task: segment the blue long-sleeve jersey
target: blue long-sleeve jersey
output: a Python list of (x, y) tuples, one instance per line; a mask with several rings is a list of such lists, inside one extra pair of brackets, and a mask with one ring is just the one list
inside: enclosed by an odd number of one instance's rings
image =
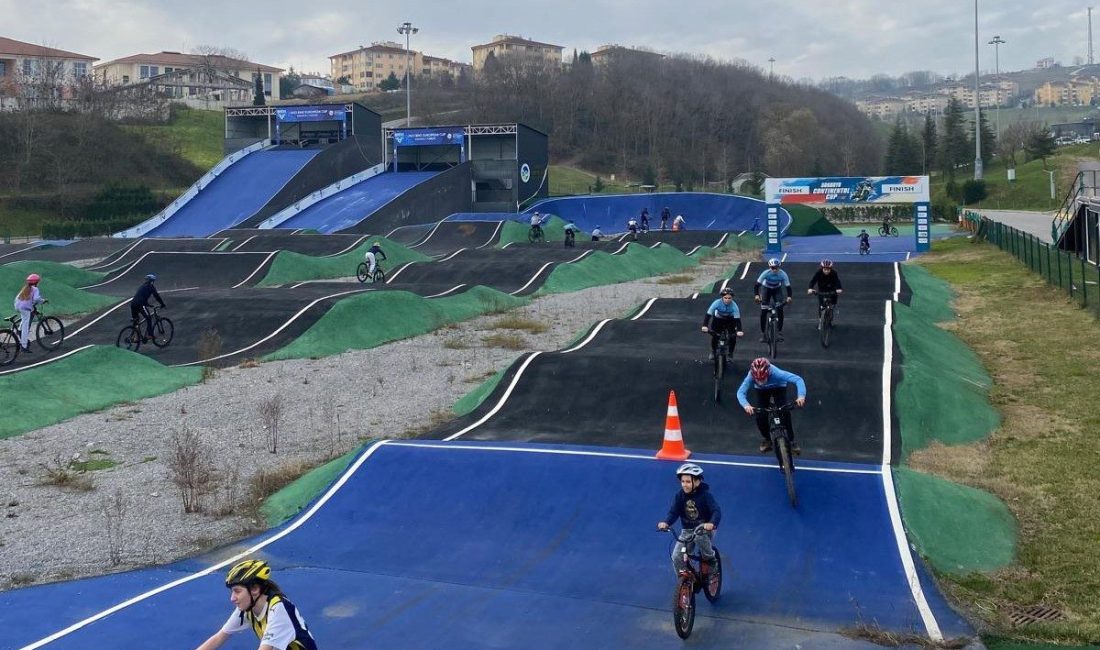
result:
[(784, 370), (772, 364), (768, 379), (764, 384), (756, 383), (752, 377), (751, 372), (747, 373), (737, 392), (737, 398), (742, 407), (748, 406), (747, 394), (750, 388), (761, 390), (773, 388), (786, 388), (789, 383), (795, 383), (798, 398), (805, 398), (807, 393), (804, 380), (798, 375)]
[(790, 287), (791, 283), (788, 275), (784, 270), (780, 269), (774, 271), (769, 268), (761, 273), (756, 282), (756, 287), (764, 286), (773, 289), (781, 287)]
[(728, 304), (724, 303), (723, 299), (719, 298), (714, 300), (707, 310), (706, 314), (714, 318), (723, 319), (733, 319), (740, 318), (740, 313), (739, 308), (735, 301), (732, 301)]

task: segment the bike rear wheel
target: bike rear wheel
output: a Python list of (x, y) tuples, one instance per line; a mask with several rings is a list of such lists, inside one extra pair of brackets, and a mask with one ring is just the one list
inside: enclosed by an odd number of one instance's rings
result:
[(0, 329), (0, 366), (5, 366), (11, 364), (17, 358), (19, 351), (19, 341), (18, 336), (12, 329)]
[(687, 639), (691, 634), (693, 628), (695, 616), (695, 593), (690, 578), (680, 578), (676, 591), (673, 606), (674, 625), (678, 636), (682, 639)]
[(364, 283), (368, 280), (368, 275), (369, 267), (366, 262), (362, 262), (357, 266), (356, 273), (356, 277), (360, 283)]
[(141, 346), (142, 338), (141, 334), (137, 327), (130, 325), (121, 330), (116, 341), (116, 347), (124, 348), (128, 350), (137, 352)]
[(784, 476), (788, 498), (792, 507), (797, 507), (797, 495), (794, 481), (792, 459), (788, 438), (784, 435), (776, 439), (776, 446), (779, 456), (780, 463)]
[(715, 558), (714, 565), (704, 577), (703, 592), (708, 601), (712, 603), (717, 601), (721, 593), (722, 575), (721, 557), (718, 548), (714, 546)]
[(47, 351), (51, 351), (55, 350), (61, 346), (65, 336), (63, 323), (57, 318), (53, 316), (48, 316), (39, 319), (36, 329), (36, 333), (37, 341), (40, 347)]
[(153, 337), (152, 341), (155, 346), (159, 348), (166, 347), (172, 341), (174, 334), (174, 325), (170, 319), (162, 317), (158, 317), (153, 328)]

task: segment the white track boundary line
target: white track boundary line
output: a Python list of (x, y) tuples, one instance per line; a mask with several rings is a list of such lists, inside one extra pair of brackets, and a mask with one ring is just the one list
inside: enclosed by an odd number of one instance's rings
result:
[(114, 261), (110, 262), (101, 261), (100, 263), (87, 267), (88, 268), (85, 270), (96, 271), (101, 268), (109, 266), (121, 260), (136, 247), (142, 243), (145, 239), (139, 239), (115, 257)]
[(730, 280), (729, 278), (725, 278), (719, 288), (719, 293), (727, 287)]
[(231, 252), (235, 252), (257, 237), (257, 234), (249, 237), (245, 240), (232, 249), (231, 248)]
[(545, 270), (549, 267), (555, 264), (555, 262), (547, 262), (541, 267), (531, 277), (523, 286), (516, 290), (509, 293), (509, 295), (516, 295), (524, 290), (532, 284), (541, 274)]
[(897, 500), (892, 474), (891, 458), (892, 434), (891, 410), (892, 406), (892, 337), (893, 301), (885, 301), (885, 314), (883, 330), (884, 339), (882, 381), (883, 447), (881, 473), (885, 498), (899, 556), (914, 602), (929, 637), (934, 641), (943, 641), (943, 635), (924, 594), (904, 529)]
[(292, 533), (308, 521), (338, 491), (376, 450), (389, 443), (383, 439), (366, 449), (360, 456), (319, 499), (316, 503), (284, 529), (237, 554), (207, 568), (193, 573), (156, 588), (147, 591), (90, 616), (38, 641), (26, 646), (20, 650), (36, 650), (86, 626), (121, 610), (173, 588), (211, 574), (221, 569), (253, 555), (258, 551)]
[(788, 253), (786, 252), (785, 251), (781, 259), (781, 263), (785, 263), (788, 257)]
[(498, 221), (496, 227), (493, 232), (485, 243), (477, 247), (477, 249), (482, 249), (492, 244), (492, 243), (501, 229), (503, 225), (504, 221)]
[(603, 327), (613, 319), (604, 319), (597, 324), (595, 328), (580, 342), (574, 346), (568, 349), (560, 351), (559, 353), (564, 354), (574, 352), (581, 349), (591, 342)]
[(893, 301), (897, 302), (900, 298), (901, 284), (900, 263), (894, 261), (893, 265), (895, 274), (895, 287), (893, 295)]
[(449, 260), (453, 258), (467, 249), (464, 247), (459, 249), (451, 254), (437, 261), (440, 262), (444, 262)]
[(429, 241), (446, 219), (439, 221), (432, 229), (424, 239), (418, 243), (408, 247), (411, 249), (421, 246)]
[(749, 267), (751, 266), (751, 262), (746, 262), (742, 273), (739, 278), (741, 280), (745, 279), (748, 273)]
[(365, 235), (360, 237), (353, 243), (349, 246), (342, 250), (332, 254), (324, 256), (322, 257), (334, 257), (342, 255), (352, 250), (356, 247), (371, 235)]
[[(104, 318), (111, 313), (120, 308), (130, 303), (130, 298), (113, 306), (91, 321), (87, 323), (78, 329), (68, 334), (66, 338), (71, 339)], [(200, 287), (188, 287), (190, 288), (173, 289), (164, 291), (165, 294), (196, 290)]]
[(389, 284), (400, 275), (399, 274), (416, 262), (408, 262), (397, 269), (390, 277), (386, 279), (385, 284)]
[[(111, 283), (119, 279), (147, 257), (151, 255), (163, 254), (172, 255), (210, 255), (214, 253), (207, 251), (147, 251), (140, 256), (137, 260), (120, 268), (117, 275), (111, 279), (103, 282), (78, 288), (83, 290), (103, 286)], [(218, 255), (253, 255), (264, 254), (264, 252), (258, 251), (247, 251), (243, 252), (224, 252), (216, 253)], [(266, 254), (272, 255), (280, 251), (274, 251)]]
[[(552, 455), (615, 458), (662, 462), (651, 455), (544, 448), (531, 448), (469, 444), (451, 445), (441, 443), (393, 441), (389, 445), (395, 446), (459, 451), (463, 450), (541, 454)], [(708, 460), (693, 460), (692, 463), (720, 466), (757, 468), (774, 471), (776, 467), (775, 463)], [(879, 469), (861, 469), (799, 466), (798, 471), (869, 475), (878, 475)]]
[(612, 255), (617, 255), (626, 250), (630, 244), (632, 242), (628, 242), (623, 244), (624, 245), (619, 248), (610, 254)]
[(738, 237), (740, 237), (747, 233), (748, 232), (747, 230), (743, 230), (738, 233)]
[(730, 233), (726, 232), (728, 233), (723, 233), (722, 237), (719, 240), (712, 248), (716, 249), (722, 247), (728, 238)]
[(454, 440), (478, 427), (487, 421), (492, 417), (501, 409), (508, 399), (525, 371), (532, 361), (543, 353), (540, 351), (536, 351), (529, 356), (523, 363), (517, 371), (505, 392), (496, 405), (479, 420), (444, 439), (446, 441)]
[(690, 298), (693, 300), (698, 298), (700, 294), (698, 293), (700, 292), (696, 292), (692, 294)]
[(239, 283), (230, 287), (235, 289), (241, 287), (257, 274), (271, 259), (281, 251), (274, 251), (269, 253), (267, 257), (254, 269), (252, 273)]
[(0, 255), (0, 259), (7, 257), (38, 248), (41, 248), (47, 245), (44, 243), (38, 243), (40, 244), (35, 244), (22, 249), (17, 250), (3, 255)]
[(659, 298), (655, 297), (650, 299), (649, 299), (642, 309), (634, 316), (629, 320), (634, 321), (639, 320), (650, 308)]
[(467, 286), (465, 282), (443, 292), (437, 294), (426, 296), (424, 297), (427, 299), (442, 297), (454, 292), (463, 287)]
[(702, 248), (702, 245), (697, 245), (689, 251), (686, 255), (689, 256), (693, 255), (696, 252), (701, 248)]
[(94, 344), (88, 344), (58, 356), (47, 359), (25, 366), (0, 372), (0, 376), (26, 371), (36, 367), (55, 362), (89, 348), (94, 347)]
[(507, 248), (511, 246), (517, 242), (510, 242), (501, 247), (502, 250)]
[(185, 367), (200, 364), (233, 356), (245, 352), (258, 346), (275, 336), (308, 310), (321, 301), (345, 295), (369, 291), (369, 289), (357, 289), (337, 293), (324, 296), (311, 302), (300, 310), (278, 328), (267, 336), (245, 347), (232, 352), (209, 358), (187, 363), (177, 364), (170, 367)]

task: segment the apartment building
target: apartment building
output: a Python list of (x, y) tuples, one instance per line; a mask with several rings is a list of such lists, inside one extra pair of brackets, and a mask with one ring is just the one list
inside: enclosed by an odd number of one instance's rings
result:
[[(991, 107), (1008, 105), (1019, 92), (1019, 87), (1017, 83), (1009, 81), (1001, 81), (993, 84), (984, 84), (979, 88), (978, 96), (982, 106)], [(937, 89), (939, 94), (956, 99), (968, 108), (975, 108), (975, 90), (972, 85), (956, 84)]]
[(605, 65), (615, 60), (632, 60), (651, 65), (655, 64), (665, 57), (661, 54), (652, 51), (630, 48), (613, 44), (605, 44), (589, 54), (592, 62), (595, 66)]
[(934, 115), (942, 113), (947, 106), (949, 98), (943, 95), (932, 93), (911, 93), (904, 96), (905, 106), (906, 111), (922, 114), (930, 113)]
[(497, 58), (508, 56), (518, 56), (533, 60), (541, 61), (548, 65), (560, 67), (563, 61), (562, 57), (563, 47), (556, 45), (538, 42), (512, 35), (496, 35), (491, 42), (473, 46), (472, 51), (473, 69), (476, 73), (484, 68), (486, 60), (490, 54)]
[(463, 76), (472, 72), (472, 66), (467, 64), (450, 60), (445, 58), (423, 55), (422, 60), (421, 74), (436, 79), (447, 77), (456, 80)]
[(251, 103), (255, 92), (255, 78), (258, 74), (262, 78), (265, 97), (279, 99), (279, 84), (283, 70), (276, 67), (219, 55), (191, 54), (169, 51), (156, 53), (142, 53), (106, 62), (95, 66), (94, 72), (97, 82), (107, 87), (152, 86), (158, 93), (185, 103), (210, 108), (242, 103)]
[(63, 50), (36, 45), (0, 36), (0, 108), (7, 109), (16, 108), (25, 103), (39, 103), (47, 98), (33, 96), (44, 91), (43, 85), (55, 88), (49, 99), (67, 100), (71, 94), (72, 85), (87, 77), (96, 58)]
[(860, 100), (856, 102), (857, 107), (860, 111), (869, 116), (881, 119), (891, 119), (906, 109), (906, 104), (905, 100), (895, 97), (886, 97), (882, 98), (873, 98), (865, 100)]
[(1077, 105), (1090, 105), (1100, 94), (1100, 80), (1094, 77), (1073, 79), (1067, 82), (1047, 82), (1036, 88), (1033, 96), (1036, 104), (1044, 106)]
[[(392, 73), (399, 79), (405, 79), (407, 62), (405, 47), (397, 42), (374, 42), (369, 48), (361, 46), (355, 50), (330, 56), (331, 77), (335, 80), (346, 78), (348, 83), (361, 91), (372, 91)], [(411, 71), (414, 76), (424, 67), (424, 54), (411, 49), (408, 53), (408, 62), (411, 66)]]

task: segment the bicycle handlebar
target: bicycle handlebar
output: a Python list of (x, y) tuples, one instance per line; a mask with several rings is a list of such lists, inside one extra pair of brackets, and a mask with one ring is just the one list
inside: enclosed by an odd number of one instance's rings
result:
[[(705, 524), (701, 524), (690, 531), (691, 537), (684, 540), (685, 541), (692, 539), (696, 536), (706, 532)], [(684, 528), (677, 532), (671, 525), (667, 528), (663, 529), (658, 529), (657, 532), (666, 532), (674, 535), (679, 541), (680, 537), (680, 534), (684, 532)]]
[(792, 410), (799, 407), (793, 401), (779, 406), (761, 407), (754, 407), (756, 411), (767, 413), (775, 413), (787, 410)]

